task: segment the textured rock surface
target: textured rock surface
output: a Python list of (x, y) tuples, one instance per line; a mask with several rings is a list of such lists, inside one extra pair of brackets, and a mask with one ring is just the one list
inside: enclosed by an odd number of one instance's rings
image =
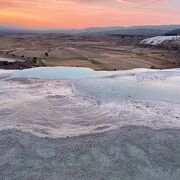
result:
[[(105, 101), (99, 96), (83, 95), (80, 90), (81, 86), (77, 87), (77, 82), (85, 82), (85, 79), (81, 80), (77, 79), (73, 80), (47, 79), (19, 78), (10, 76), (15, 71), (0, 71), (0, 160), (0, 179), (13, 180), (27, 180), (31, 179), (36, 180), (85, 180), (83, 179), (92, 180), (145, 180), (179, 180), (180, 172), (180, 105), (173, 102), (163, 102), (150, 100), (134, 99), (130, 97), (122, 99), (116, 102), (111, 98), (111, 101)], [(149, 86), (152, 86), (151, 81), (157, 87), (161, 88), (170, 87), (168, 91), (177, 90), (174, 94), (179, 97), (179, 92), (178, 76), (162, 81), (158, 79), (148, 80)], [(119, 78), (125, 78), (127, 82), (132, 83), (128, 77), (117, 77), (112, 77), (90, 80), (86, 82), (91, 86), (93, 81), (97, 81), (103, 87), (101, 83), (108, 82), (109, 87), (111, 85), (107, 79), (115, 78), (113, 83), (117, 81), (120, 84)], [(112, 86), (114, 97), (118, 95), (118, 91), (122, 90)], [(106, 95), (110, 90), (106, 87), (101, 93)], [(95, 84), (92, 89), (99, 89)], [(139, 75), (144, 76), (141, 72)], [(136, 82), (140, 84), (144, 82)]]

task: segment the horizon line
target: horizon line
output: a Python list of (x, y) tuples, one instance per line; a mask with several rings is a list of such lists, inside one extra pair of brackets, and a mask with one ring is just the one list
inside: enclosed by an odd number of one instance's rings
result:
[(123, 25), (111, 25), (97, 26), (93, 26), (77, 27), (45, 27), (31, 26), (19, 24), (12, 23), (8, 23), (0, 22), (0, 26), (9, 27), (7, 26), (14, 28), (30, 29), (49, 30), (59, 30), (57, 29), (66, 30), (70, 29), (73, 30), (85, 29), (92, 28), (111, 28), (115, 27), (120, 28), (120, 27), (124, 28), (135, 27), (140, 27), (145, 26), (143, 27), (150, 26), (154, 27), (157, 26), (180, 26), (180, 22), (178, 25), (178, 23), (162, 24), (150, 24), (130, 25), (131, 26)]

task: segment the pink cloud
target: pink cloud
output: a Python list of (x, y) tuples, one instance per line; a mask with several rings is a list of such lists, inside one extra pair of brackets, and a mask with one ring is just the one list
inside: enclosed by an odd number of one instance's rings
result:
[(5, 7), (14, 6), (15, 4), (13, 2), (0, 0), (0, 8)]
[(157, 0), (159, 1), (155, 0), (119, 0), (119, 2), (123, 2), (136, 3), (141, 3), (145, 4), (150, 3), (163, 3), (161, 2), (165, 1), (163, 2), (168, 1), (170, 0)]
[(124, 25), (131, 25), (154, 24), (163, 24), (180, 23), (180, 19), (179, 8), (180, 3), (179, 0), (0, 0), (0, 22), (9, 22), (22, 24), (29, 25), (47, 26), (66, 27), (76, 27), (99, 26)]

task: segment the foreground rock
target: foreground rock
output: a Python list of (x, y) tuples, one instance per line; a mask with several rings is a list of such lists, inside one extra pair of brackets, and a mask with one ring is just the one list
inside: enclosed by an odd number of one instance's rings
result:
[[(137, 70), (117, 76), (100, 78), (96, 77), (88, 79), (58, 79), (51, 76), (53, 72), (51, 68), (47, 74), (53, 79), (44, 79), (45, 75), (41, 78), (30, 78), (28, 73), (25, 77), (20, 77), (13, 75), (14, 71), (0, 70), (0, 132), (0, 179), (13, 180), (27, 180), (31, 179), (36, 180), (124, 180), (179, 180), (180, 174), (180, 105), (178, 99), (180, 96), (179, 86), (180, 78), (180, 74), (176, 72), (167, 72), (168, 76), (164, 76), (159, 72), (141, 72), (137, 74)], [(121, 96), (117, 93), (125, 92), (124, 86), (128, 95), (116, 102), (113, 98)], [(146, 90), (134, 86), (132, 89), (129, 85), (138, 80), (137, 84), (147, 88)], [(33, 74), (31, 70), (15, 71), (21, 73), (29, 71)], [(83, 94), (80, 90), (84, 90), (87, 85), (90, 85)], [(62, 70), (53, 71), (62, 75)], [(110, 98), (108, 102), (103, 101), (104, 97), (107, 101), (108, 94)], [(135, 94), (141, 95), (141, 101)], [(87, 91), (93, 89), (92, 94)], [(102, 98), (95, 92), (98, 91)], [(112, 86), (118, 83), (118, 87)], [(100, 85), (104, 90), (99, 89)], [(156, 100), (151, 100), (156, 97)]]
[(101, 179), (108, 180), (172, 180), (179, 180), (180, 174), (180, 157), (179, 153), (180, 149), (180, 130), (171, 129), (159, 130), (154, 130), (150, 128), (142, 127), (129, 126), (114, 131), (98, 134), (66, 138), (44, 138), (33, 135), (33, 134), (15, 130), (6, 130), (0, 132), (0, 142), (1, 146), (0, 151), (0, 157), (1, 161), (0, 170), (0, 179), (5, 179), (9, 180), (16, 179), (22, 179), (26, 180), (30, 179), (37, 180), (43, 179), (50, 180), (93, 180), (97, 180)]

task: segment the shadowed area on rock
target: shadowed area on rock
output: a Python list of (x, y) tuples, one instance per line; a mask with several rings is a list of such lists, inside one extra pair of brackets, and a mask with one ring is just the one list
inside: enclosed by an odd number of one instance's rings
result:
[(131, 126), (127, 126), (116, 130), (98, 134), (75, 137), (59, 138), (42, 138), (25, 132), (14, 130), (4, 130), (0, 132), (0, 157), (1, 161), (0, 168), (0, 178), (9, 180), (12, 179), (46, 179), (63, 180), (70, 179), (74, 180), (83, 179), (110, 179), (137, 180), (142, 179), (153, 180), (178, 180), (180, 175), (180, 158), (179, 154), (180, 150), (180, 130), (167, 129), (161, 130), (154, 130), (150, 128)]

